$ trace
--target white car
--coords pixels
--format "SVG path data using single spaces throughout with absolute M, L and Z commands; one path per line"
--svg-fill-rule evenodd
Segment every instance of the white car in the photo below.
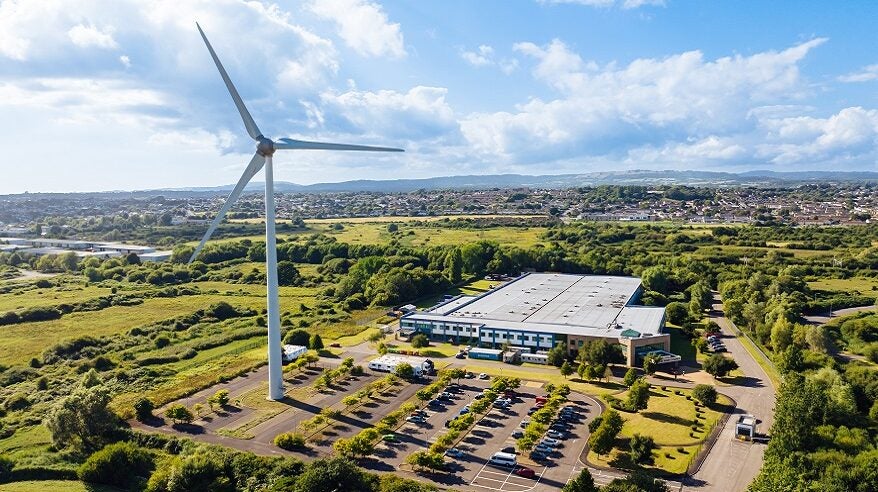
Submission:
M 480 373 L 478 376 L 479 379 L 485 380 L 489 379 L 489 378 L 488 374 L 484 373 Z
M 551 438 L 547 437 L 542 439 L 541 444 L 554 448 L 559 446 L 561 445 L 561 441 Z
M 456 458 L 460 458 L 464 456 L 464 452 L 457 448 L 449 448 L 445 453 L 445 455 L 451 457 Z

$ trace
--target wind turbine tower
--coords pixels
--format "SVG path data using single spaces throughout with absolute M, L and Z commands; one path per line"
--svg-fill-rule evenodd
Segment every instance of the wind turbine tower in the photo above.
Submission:
M 268 399 L 279 400 L 284 397 L 282 370 L 282 354 L 280 329 L 275 222 L 275 202 L 273 180 L 273 155 L 276 150 L 318 150 L 403 152 L 403 149 L 296 140 L 288 138 L 280 138 L 274 141 L 266 137 L 261 133 L 200 26 L 196 23 L 199 32 L 223 80 L 242 119 L 248 135 L 256 142 L 256 151 L 238 182 L 222 206 L 189 260 L 191 264 L 197 257 L 230 208 L 239 197 L 252 177 L 264 167 L 265 173 L 266 276 L 267 284 L 268 350 L 269 382 Z

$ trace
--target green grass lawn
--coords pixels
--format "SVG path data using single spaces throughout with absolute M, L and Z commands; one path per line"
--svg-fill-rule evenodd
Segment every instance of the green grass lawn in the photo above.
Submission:
M 607 456 L 598 456 L 592 451 L 587 458 L 594 463 L 606 465 L 622 450 L 628 450 L 628 440 L 635 434 L 647 435 L 653 438 L 659 447 L 654 453 L 655 463 L 644 468 L 670 473 L 684 473 L 700 447 L 724 413 L 732 410 L 731 401 L 722 395 L 715 406 L 708 408 L 703 407 L 702 418 L 696 418 L 695 401 L 685 399 L 692 392 L 668 387 L 666 392 L 659 386 L 653 386 L 648 408 L 637 413 L 620 412 L 625 422 L 616 444 L 616 448 Z M 616 396 L 624 400 L 625 392 Z M 698 431 L 691 429 L 697 423 Z
M 862 277 L 856 277 L 847 279 L 824 279 L 808 282 L 808 286 L 812 289 L 819 290 L 849 292 L 858 292 L 864 295 L 878 295 L 878 279 Z
M 79 481 L 57 480 L 50 480 L 46 481 L 29 481 L 0 484 L 0 492 L 30 492 L 41 491 L 64 492 L 117 492 L 120 490 L 113 487 L 98 485 L 86 484 Z
M 341 242 L 352 244 L 386 244 L 396 238 L 403 246 L 456 245 L 484 240 L 497 242 L 502 245 L 516 245 L 524 248 L 546 243 L 540 237 L 546 229 L 541 227 L 520 228 L 516 227 L 500 227 L 487 229 L 445 228 L 440 226 L 412 225 L 403 220 L 391 222 L 398 223 L 399 229 L 396 234 L 387 231 L 387 222 L 341 222 L 345 228 L 336 231 L 325 224 L 323 232 L 336 238 Z M 319 228 L 320 224 L 314 224 L 314 228 Z

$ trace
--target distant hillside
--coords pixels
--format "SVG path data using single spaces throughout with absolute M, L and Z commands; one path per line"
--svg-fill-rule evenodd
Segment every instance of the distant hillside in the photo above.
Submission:
M 276 191 L 283 192 L 408 192 L 419 190 L 458 189 L 524 188 L 551 188 L 555 189 L 599 185 L 643 185 L 647 186 L 664 185 L 787 187 L 810 183 L 851 183 L 878 182 L 878 172 L 860 171 L 821 171 L 779 172 L 767 170 L 758 170 L 736 173 L 708 171 L 678 170 L 632 170 L 628 171 L 593 172 L 578 174 L 546 175 L 528 175 L 510 174 L 453 176 L 416 179 L 376 180 L 360 180 L 302 185 L 286 182 L 276 182 Z M 170 197 L 182 197 L 196 195 L 225 194 L 231 191 L 233 184 L 214 187 L 199 187 L 130 191 L 94 192 L 87 195 L 141 198 L 160 194 Z M 252 181 L 247 187 L 248 192 L 260 192 L 265 184 Z M 30 196 L 62 196 L 66 193 L 37 193 Z

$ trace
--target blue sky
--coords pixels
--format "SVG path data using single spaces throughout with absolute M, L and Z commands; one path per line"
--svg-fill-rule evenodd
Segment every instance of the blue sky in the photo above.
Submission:
M 451 0 L 435 1 L 315 0 L 270 2 L 221 0 L 0 1 L 0 164 L 0 193 L 134 189 L 220 185 L 235 182 L 254 150 L 193 23 L 199 20 L 263 132 L 270 137 L 291 137 L 406 147 L 405 155 L 277 153 L 275 178 L 298 183 L 496 173 L 548 174 L 630 169 L 777 170 L 839 169 L 878 171 L 878 2 L 617 0 Z

